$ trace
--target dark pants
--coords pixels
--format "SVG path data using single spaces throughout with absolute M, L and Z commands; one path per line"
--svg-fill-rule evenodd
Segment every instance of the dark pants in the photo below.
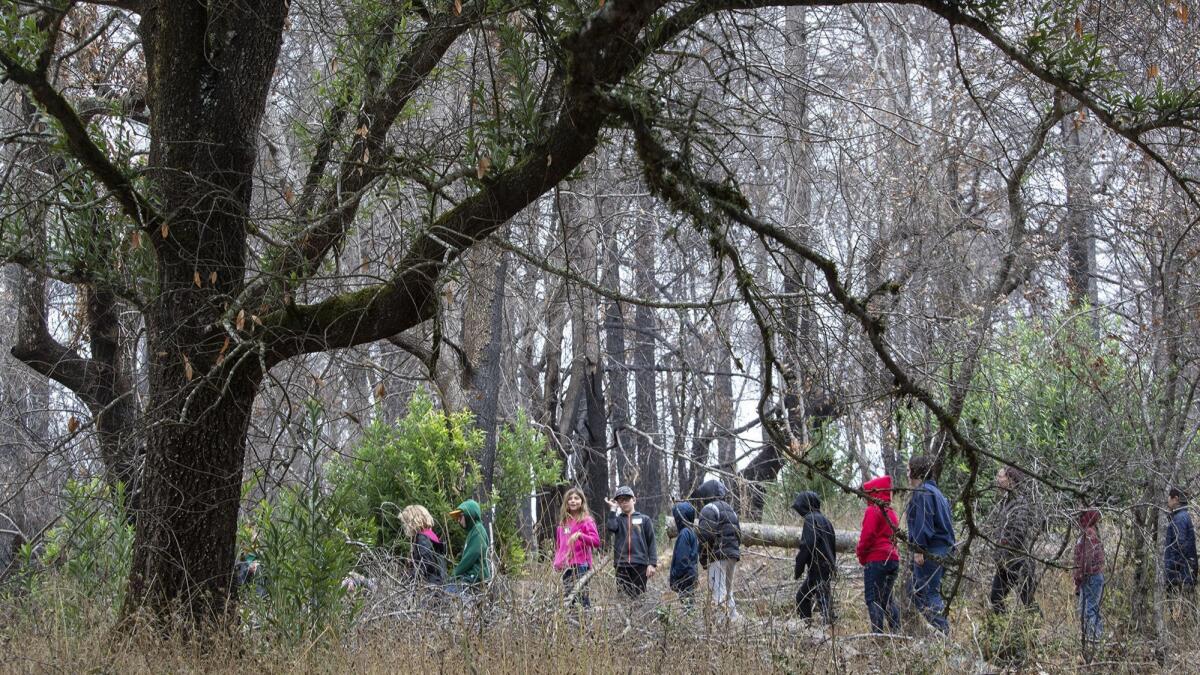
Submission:
M 670 585 L 671 590 L 677 593 L 681 601 L 686 607 L 690 607 L 693 603 L 697 581 L 697 576 L 691 575 L 682 578 L 671 580 Z
M 1020 600 L 1028 608 L 1036 608 L 1035 596 L 1036 584 L 1033 561 L 1027 558 L 1016 558 L 999 563 L 991 584 L 990 599 L 991 608 L 994 613 L 1002 613 L 1006 611 L 1005 598 L 1014 587 L 1018 588 Z
M 812 617 L 813 602 L 816 602 L 823 618 L 826 622 L 832 624 L 835 618 L 833 611 L 833 603 L 831 593 L 831 584 L 830 571 L 820 575 L 818 570 L 810 568 L 809 572 L 797 592 L 796 599 L 798 615 L 805 620 Z
M 900 627 L 899 607 L 892 600 L 892 592 L 900 564 L 897 560 L 869 562 L 864 569 L 864 597 L 870 617 L 872 632 L 879 633 L 884 632 L 885 617 L 890 632 L 897 632 Z
M 576 582 L 587 574 L 590 568 L 588 565 L 577 565 L 565 568 L 563 572 L 562 577 L 564 589 L 564 597 L 569 597 L 574 590 L 575 594 L 572 604 L 577 602 L 585 608 L 590 608 L 590 601 L 586 587 L 586 585 L 580 585 L 576 592 Z
M 948 633 L 949 629 L 948 621 L 945 615 L 945 607 L 941 592 L 941 585 L 945 570 L 941 563 L 933 559 L 933 554 L 926 554 L 924 565 L 912 564 L 912 572 L 911 588 L 913 600 L 919 611 L 930 624 L 942 633 Z
M 635 566 L 616 566 L 616 578 L 618 587 L 630 598 L 636 598 L 645 592 L 647 580 L 647 565 L 637 565 Z

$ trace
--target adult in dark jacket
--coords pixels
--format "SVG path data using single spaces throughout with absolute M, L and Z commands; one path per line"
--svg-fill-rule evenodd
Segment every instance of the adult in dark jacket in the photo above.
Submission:
M 808 491 L 797 494 L 791 507 L 803 520 L 803 530 L 795 562 L 794 579 L 800 579 L 807 570 L 807 575 L 797 592 L 796 601 L 798 615 L 804 619 L 811 619 L 813 601 L 816 600 L 825 621 L 832 624 L 834 618 L 831 585 L 836 569 L 836 537 L 832 524 L 820 510 L 821 506 L 819 497 L 815 492 Z
M 1168 497 L 1169 518 L 1165 535 L 1164 556 L 1164 576 L 1168 588 L 1178 593 L 1191 593 L 1195 588 L 1197 576 L 1197 552 L 1194 528 L 1188 508 L 1186 495 L 1179 488 L 1171 488 Z
M 733 591 L 734 576 L 740 555 L 741 530 L 737 514 L 725 499 L 728 493 L 726 488 L 719 480 L 708 480 L 701 484 L 693 494 L 693 499 L 703 504 L 699 514 L 699 562 L 707 569 L 710 592 L 714 603 L 732 619 L 738 617 Z
M 673 550 L 669 578 L 670 588 L 681 596 L 684 602 L 690 605 L 695 589 L 698 577 L 699 541 L 694 531 L 697 515 L 696 509 L 688 502 L 679 502 L 671 510 L 678 534 Z
M 913 490 L 906 512 L 906 523 L 909 547 L 913 550 L 912 583 L 911 588 L 914 602 L 926 620 L 939 631 L 948 634 L 949 627 L 940 590 L 944 571 L 943 560 L 954 550 L 955 536 L 949 503 L 933 481 L 935 461 L 924 455 L 911 458 L 908 466 L 909 480 Z
M 654 525 L 651 518 L 636 511 L 636 498 L 632 489 L 626 485 L 617 489 L 614 499 L 605 500 L 612 510 L 606 519 L 606 528 L 613 538 L 613 558 L 618 586 L 630 598 L 638 597 L 645 591 L 647 580 L 656 574 L 657 558 Z
M 1004 494 L 992 515 L 991 526 L 996 566 L 989 596 L 991 611 L 997 614 L 1006 612 L 1005 598 L 1014 587 L 1019 589 L 1020 601 L 1028 608 L 1035 609 L 1036 573 L 1034 561 L 1029 553 L 1036 538 L 1039 520 L 1025 488 L 1026 477 L 1020 470 L 1010 467 L 1003 467 L 997 472 L 996 485 Z

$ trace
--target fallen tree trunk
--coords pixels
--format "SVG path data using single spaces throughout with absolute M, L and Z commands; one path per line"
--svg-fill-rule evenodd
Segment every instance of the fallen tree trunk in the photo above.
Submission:
M 787 548 L 798 548 L 803 530 L 802 527 L 779 525 L 774 525 L 751 522 L 741 522 L 742 544 L 749 545 L 769 546 Z M 852 552 L 858 544 L 858 533 L 854 531 L 836 530 L 836 550 L 841 553 Z M 675 538 L 678 533 L 673 519 L 668 519 L 667 528 L 668 538 Z

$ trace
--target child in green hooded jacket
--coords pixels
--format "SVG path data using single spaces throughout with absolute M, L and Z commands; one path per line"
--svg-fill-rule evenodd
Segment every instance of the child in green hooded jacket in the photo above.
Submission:
M 462 526 L 468 530 L 467 538 L 460 558 L 452 573 L 453 581 L 463 584 L 475 584 L 486 582 L 490 577 L 490 571 L 487 560 L 487 553 L 490 545 L 488 535 L 483 523 L 480 505 L 474 499 L 467 499 L 448 515 L 457 519 Z

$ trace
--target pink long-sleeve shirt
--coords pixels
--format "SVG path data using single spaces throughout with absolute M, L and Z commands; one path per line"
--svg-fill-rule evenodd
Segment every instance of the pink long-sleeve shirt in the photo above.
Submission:
M 593 566 L 592 550 L 601 547 L 601 540 L 595 522 L 589 515 L 582 520 L 576 521 L 569 521 L 556 527 L 556 550 L 553 565 L 556 570 L 562 570 L 570 566 L 584 565 Z M 568 539 L 576 532 L 580 532 L 579 536 L 572 545 L 568 546 Z

